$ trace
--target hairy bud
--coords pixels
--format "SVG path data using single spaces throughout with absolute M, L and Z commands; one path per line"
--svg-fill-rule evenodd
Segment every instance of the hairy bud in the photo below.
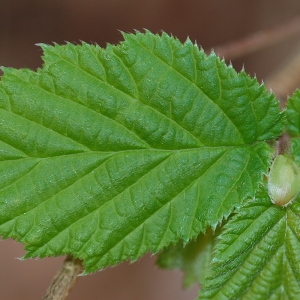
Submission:
M 280 206 L 286 206 L 292 202 L 298 194 L 300 190 L 300 169 L 298 165 L 292 159 L 287 157 L 283 155 L 278 155 L 275 159 L 271 167 L 268 180 L 268 193 L 273 203 Z

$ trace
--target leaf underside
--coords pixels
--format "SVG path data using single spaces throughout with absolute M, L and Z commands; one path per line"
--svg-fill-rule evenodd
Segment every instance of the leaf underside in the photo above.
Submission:
M 300 269 L 299 265 L 300 255 L 300 237 L 299 233 L 300 225 L 299 219 L 300 211 L 300 205 L 299 200 L 286 208 L 272 204 L 265 189 L 258 194 L 256 199 L 249 202 L 239 209 L 233 219 L 225 225 L 225 231 L 219 237 L 212 262 L 211 273 L 207 279 L 199 295 L 199 299 L 259 299 L 300 299 Z
M 183 271 L 184 275 L 183 284 L 184 288 L 188 288 L 195 284 L 202 284 L 207 274 L 211 260 L 212 252 L 215 243 L 216 237 L 220 231 L 220 227 L 218 227 L 217 232 L 210 230 L 198 236 L 197 239 L 191 241 L 186 245 L 182 242 L 177 243 L 175 246 L 172 245 L 164 249 L 159 255 L 157 261 L 158 266 L 162 268 L 169 269 L 179 269 Z
M 271 151 L 265 140 L 275 139 L 282 132 L 282 120 L 277 100 L 261 85 L 242 72 L 238 74 L 212 53 L 208 56 L 189 40 L 183 44 L 164 33 L 160 36 L 147 33 L 124 34 L 125 41 L 116 46 L 109 45 L 104 49 L 94 45 L 42 45 L 44 52 L 44 67 L 36 71 L 5 69 L 0 85 L 0 234 L 5 238 L 12 237 L 26 245 L 26 258 L 71 254 L 84 260 L 87 273 L 128 259 L 135 260 L 148 251 L 156 252 L 164 247 L 181 239 L 185 242 L 195 237 L 209 226 L 214 227 L 245 199 L 252 197 L 268 168 Z

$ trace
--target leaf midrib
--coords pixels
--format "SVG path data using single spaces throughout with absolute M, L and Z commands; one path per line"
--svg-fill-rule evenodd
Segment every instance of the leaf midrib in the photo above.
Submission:
M 139 44 L 136 40 L 132 40 L 134 41 L 130 41 L 138 45 L 146 51 L 148 52 L 148 54 L 153 56 L 164 64 L 170 69 L 174 71 L 178 74 L 180 75 L 180 77 L 187 81 L 192 85 L 196 87 L 196 89 L 206 97 L 213 105 L 219 109 L 220 113 L 222 113 L 226 116 L 228 120 L 233 126 L 240 136 L 240 137 L 244 143 L 244 139 L 243 135 L 239 129 L 228 116 L 221 107 L 217 105 L 217 103 L 212 100 L 206 93 L 197 86 L 195 82 L 186 77 L 176 69 L 171 66 L 171 65 L 167 63 L 159 57 L 157 56 L 153 53 L 147 48 L 140 43 Z M 184 128 L 181 124 L 177 124 L 179 125 L 183 128 L 189 132 L 188 130 Z M 219 74 L 218 72 L 218 77 L 220 83 L 220 79 Z M 199 140 L 199 139 L 197 136 L 196 138 Z
M 141 226 L 161 209 L 162 209 L 167 205 L 169 205 L 172 200 L 178 195 L 188 188 L 188 187 L 192 185 L 207 172 L 209 171 L 211 167 L 225 155 L 229 150 L 226 149 L 222 154 L 218 156 L 212 165 L 205 170 L 201 175 L 193 180 L 193 181 L 189 183 L 179 191 L 176 195 L 172 197 L 165 203 L 156 210 L 145 219 L 143 219 L 141 223 L 136 226 L 131 230 L 124 235 L 121 240 L 114 244 L 115 245 L 110 245 L 109 249 L 108 249 L 104 252 L 104 256 L 107 253 L 125 239 L 130 234 Z M 39 248 L 50 242 L 52 240 L 57 236 L 81 220 L 94 212 L 104 206 L 107 205 L 122 193 L 138 182 L 146 175 L 149 173 L 159 165 L 163 163 L 168 159 L 170 159 L 174 153 L 172 153 L 157 165 L 137 179 L 137 180 L 128 186 L 122 191 L 108 200 L 100 206 L 95 209 L 91 211 L 86 215 L 81 217 L 74 222 L 65 227 L 64 229 L 59 232 L 58 232 L 53 236 L 44 244 L 38 247 Z M 88 239 L 85 243 L 86 244 L 88 243 Z M 220 147 L 223 148 L 228 148 L 226 147 Z

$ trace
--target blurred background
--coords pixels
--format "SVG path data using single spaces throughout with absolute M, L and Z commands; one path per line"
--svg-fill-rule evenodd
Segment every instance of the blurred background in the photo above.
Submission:
M 41 51 L 37 43 L 63 43 L 67 41 L 75 43 L 82 41 L 98 44 L 105 47 L 106 43 L 117 43 L 123 39 L 120 31 L 129 32 L 146 29 L 156 33 L 164 31 L 177 37 L 183 42 L 187 37 L 205 49 L 209 50 L 223 44 L 249 35 L 257 31 L 272 27 L 300 15 L 300 0 L 267 0 L 263 1 L 229 0 L 188 0 L 182 1 L 160 0 L 87 0 L 83 1 L 77 0 L 1 0 L 0 18 L 0 66 L 35 69 L 42 66 Z M 80 279 L 68 299 L 73 300 L 90 300 L 94 299 L 115 300 L 175 300 L 196 299 L 198 286 L 185 290 L 181 288 L 182 272 L 159 270 L 155 265 L 155 256 L 148 255 L 134 264 L 124 263 L 117 267 L 107 269 Z M 52 258 L 40 260 L 21 261 L 17 259 L 24 255 L 23 246 L 10 240 L 0 242 L 0 299 L 9 300 L 40 299 L 64 258 Z M 264 80 L 282 65 L 299 44 L 300 36 L 295 35 L 285 41 L 233 60 L 232 63 L 238 72 L 244 67 L 247 73 L 257 76 L 259 80 Z

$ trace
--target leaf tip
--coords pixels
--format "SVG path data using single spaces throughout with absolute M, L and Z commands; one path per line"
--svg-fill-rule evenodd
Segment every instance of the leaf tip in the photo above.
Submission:
M 35 45 L 41 48 L 43 51 L 44 52 L 52 48 L 53 48 L 53 46 L 48 44 L 42 43 L 36 43 Z M 55 47 L 55 44 L 54 45 Z

